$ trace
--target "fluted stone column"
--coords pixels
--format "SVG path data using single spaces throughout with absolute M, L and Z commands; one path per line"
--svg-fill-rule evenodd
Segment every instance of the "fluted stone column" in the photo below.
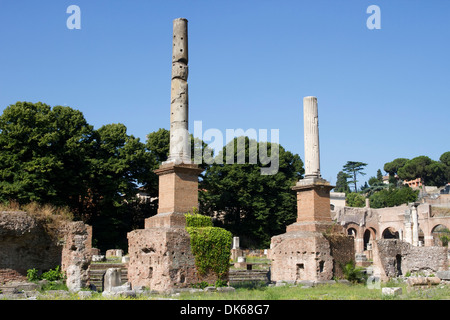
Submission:
M 167 162 L 184 163 L 191 163 L 190 150 L 190 139 L 188 129 L 188 113 L 189 109 L 188 96 L 188 38 L 187 19 L 183 18 L 178 18 L 173 21 L 173 37 L 172 60 L 171 98 L 170 119 L 170 150 Z
M 329 227 L 331 222 L 330 205 L 330 190 L 335 187 L 321 177 L 320 168 L 319 134 L 318 123 L 318 107 L 317 98 L 312 96 L 308 96 L 303 98 L 304 135 L 305 161 L 305 178 L 298 181 L 296 185 L 292 189 L 297 191 L 297 209 L 298 211 L 297 222 L 287 227 L 287 231 L 304 230 L 312 231 L 323 230 Z
M 304 136 L 305 158 L 305 178 L 314 177 L 321 178 L 320 169 L 320 162 L 319 139 L 318 116 L 318 111 L 317 98 L 312 96 L 308 96 L 303 98 L 304 124 Z

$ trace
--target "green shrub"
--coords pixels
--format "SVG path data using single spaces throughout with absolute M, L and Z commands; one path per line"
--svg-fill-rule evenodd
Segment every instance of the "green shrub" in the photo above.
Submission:
M 341 266 L 342 270 L 346 279 L 351 282 L 356 283 L 361 283 L 366 281 L 367 279 L 367 275 L 363 272 L 363 268 L 357 267 L 356 268 L 355 263 L 354 261 L 350 261 L 344 265 L 342 263 Z
M 361 194 L 353 192 L 346 195 L 346 202 L 349 207 L 364 207 L 365 205 L 365 197 Z
M 64 279 L 64 273 L 61 271 L 60 266 L 56 266 L 55 270 L 50 269 L 49 271 L 43 273 L 39 277 L 39 271 L 35 268 L 27 270 L 27 280 L 31 282 L 33 282 L 41 280 L 47 280 L 51 282 Z
M 54 270 L 50 269 L 50 270 L 46 272 L 41 275 L 41 279 L 44 279 L 50 281 L 64 280 L 64 275 L 60 269 L 60 266 L 57 266 Z
M 35 268 L 27 270 L 27 280 L 30 282 L 35 282 L 39 280 L 40 280 L 39 273 L 39 271 Z
M 220 280 L 228 274 L 229 267 L 230 251 L 232 240 L 232 234 L 228 231 L 224 229 L 212 226 L 212 222 L 210 217 L 200 215 L 194 211 L 194 213 L 186 214 L 186 229 L 190 236 L 191 249 L 195 258 L 195 262 L 199 275 L 204 275 L 209 271 L 214 272 Z
M 197 208 L 193 208 L 193 212 L 185 215 L 186 219 L 186 227 L 194 227 L 198 228 L 205 227 L 211 227 L 213 226 L 211 218 L 207 216 L 201 215 L 198 213 L 198 209 Z

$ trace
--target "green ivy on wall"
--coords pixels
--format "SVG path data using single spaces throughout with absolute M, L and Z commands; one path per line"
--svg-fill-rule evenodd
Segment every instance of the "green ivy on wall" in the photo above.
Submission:
M 232 234 L 223 228 L 213 227 L 211 218 L 206 216 L 200 215 L 195 208 L 193 213 L 189 213 L 185 215 L 186 219 L 186 229 L 190 236 L 191 249 L 195 257 L 195 264 L 200 275 L 205 275 L 208 271 L 212 271 L 217 275 L 219 279 L 223 279 L 228 274 L 230 254 L 232 239 Z

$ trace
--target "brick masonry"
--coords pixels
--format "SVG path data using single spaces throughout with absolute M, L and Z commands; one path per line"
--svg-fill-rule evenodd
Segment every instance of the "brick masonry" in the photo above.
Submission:
M 305 280 L 316 281 L 331 280 L 333 276 L 342 277 L 342 270 L 340 266 L 354 259 L 354 242 L 344 234 L 341 227 L 333 224 L 331 218 L 329 193 L 332 186 L 326 181 L 322 179 L 312 179 L 310 184 L 306 179 L 300 181 L 293 189 L 297 191 L 298 204 L 297 208 L 298 212 L 297 221 L 286 228 L 287 233 L 272 237 L 269 257 L 272 261 L 271 272 L 272 281 L 301 281 Z
M 195 264 L 195 258 L 191 250 L 190 241 L 190 236 L 184 228 L 160 228 L 154 227 L 149 229 L 137 230 L 128 233 L 129 253 L 130 260 L 128 266 L 128 279 L 131 283 L 133 287 L 140 286 L 144 286 L 156 291 L 165 292 L 178 288 L 187 288 L 196 283 L 203 281 L 210 283 L 214 283 L 218 278 L 213 274 L 208 274 L 204 276 L 199 276 Z
M 159 176 L 159 203 L 158 214 L 145 220 L 145 229 L 131 231 L 128 235 L 128 251 L 130 259 L 128 266 L 128 278 L 133 287 L 142 286 L 161 292 L 165 292 L 178 288 L 185 288 L 202 281 L 213 283 L 218 279 L 214 274 L 199 275 L 195 266 L 195 258 L 191 250 L 190 237 L 185 228 L 185 214 L 198 206 L 198 174 L 203 170 L 192 164 L 186 164 L 164 163 L 156 172 Z
M 40 273 L 54 268 L 59 265 L 63 271 L 67 271 L 68 266 L 76 264 L 80 265 L 81 269 L 87 270 L 89 266 L 90 258 L 91 237 L 92 233 L 91 227 L 81 222 L 61 222 L 54 234 L 49 234 L 47 227 L 41 222 L 25 212 L 19 211 L 11 211 L 7 212 L 0 212 L 0 283 L 4 283 L 12 281 L 26 280 L 27 270 L 36 268 Z

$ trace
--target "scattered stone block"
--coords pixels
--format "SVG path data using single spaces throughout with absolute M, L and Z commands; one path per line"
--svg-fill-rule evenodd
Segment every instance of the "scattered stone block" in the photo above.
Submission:
M 85 286 L 85 283 L 82 278 L 82 271 L 80 266 L 78 265 L 73 264 L 68 267 L 66 272 L 67 278 L 66 284 L 70 292 L 76 292 L 80 290 L 81 288 Z
M 314 282 L 309 280 L 297 280 L 295 283 L 300 286 L 309 288 L 314 286 Z
M 407 280 L 408 287 L 409 286 L 426 286 L 435 285 L 439 284 L 441 280 L 437 277 L 409 277 Z
M 382 294 L 385 295 L 393 296 L 397 296 L 402 294 L 402 288 L 400 287 L 385 287 L 383 288 L 382 289 Z
M 106 261 L 106 259 L 105 255 L 93 255 L 92 258 L 92 262 L 97 262 Z
M 216 291 L 216 287 L 212 286 L 207 286 L 209 287 L 205 287 L 203 291 L 206 292 L 212 292 Z
M 79 290 L 78 295 L 81 299 L 84 299 L 92 297 L 92 292 L 90 291 L 80 291 Z
M 442 280 L 448 280 L 446 281 L 450 280 L 450 270 L 445 270 L 447 271 L 437 271 L 436 274 L 437 277 Z
M 106 251 L 106 258 L 120 257 L 120 259 L 123 255 L 123 250 L 121 249 L 110 249 Z
M 110 292 L 113 287 L 116 287 L 121 285 L 121 269 L 119 268 L 108 268 L 106 272 L 104 278 L 104 291 L 109 292 Z

